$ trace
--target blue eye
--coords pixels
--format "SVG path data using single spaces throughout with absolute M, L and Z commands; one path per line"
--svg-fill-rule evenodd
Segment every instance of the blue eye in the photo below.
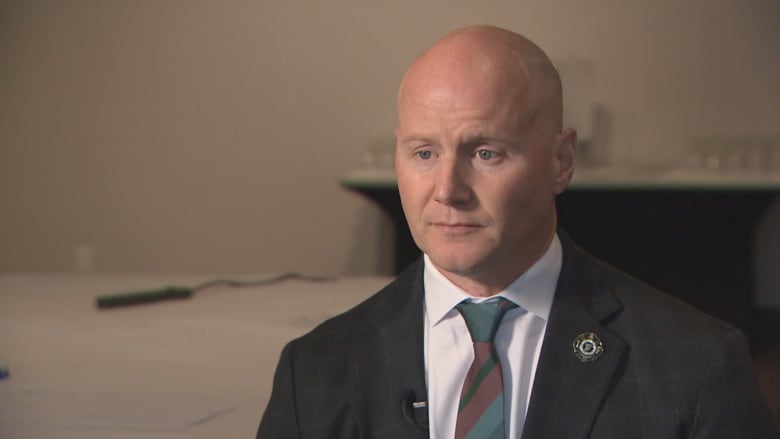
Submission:
M 494 158 L 495 154 L 494 152 L 487 150 L 482 149 L 484 150 L 481 150 L 477 151 L 477 155 L 480 159 L 484 160 L 488 160 Z
M 422 150 L 417 153 L 417 154 L 419 158 L 425 160 L 429 160 L 431 157 L 432 159 L 432 152 L 428 150 Z

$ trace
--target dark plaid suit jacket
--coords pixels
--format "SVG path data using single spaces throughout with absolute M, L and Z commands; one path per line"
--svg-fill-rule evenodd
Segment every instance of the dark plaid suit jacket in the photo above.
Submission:
M 757 386 L 744 336 L 732 327 L 700 313 L 676 299 L 659 292 L 586 254 L 561 233 L 564 261 L 543 344 L 523 434 L 523 439 L 634 438 L 776 438 L 771 416 Z M 257 433 L 259 439 L 428 438 L 426 408 L 413 408 L 412 402 L 426 400 L 423 348 L 423 264 L 419 260 L 380 292 L 346 313 L 328 320 L 308 334 L 289 343 L 282 352 L 274 380 L 273 391 Z M 572 341 L 581 333 L 594 332 L 603 341 L 604 353 L 594 362 L 581 362 L 573 353 Z

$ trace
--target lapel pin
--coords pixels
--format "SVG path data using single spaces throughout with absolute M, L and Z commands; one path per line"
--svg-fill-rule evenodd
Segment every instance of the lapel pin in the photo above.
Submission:
M 573 350 L 576 357 L 582 362 L 591 362 L 596 360 L 604 353 L 603 345 L 599 337 L 594 332 L 580 333 L 573 343 Z

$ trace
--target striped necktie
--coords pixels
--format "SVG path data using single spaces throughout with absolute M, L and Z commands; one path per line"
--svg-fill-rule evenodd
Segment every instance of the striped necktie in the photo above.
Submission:
M 505 431 L 504 422 L 504 401 L 503 382 L 500 363 L 494 345 L 494 338 L 502 318 L 507 310 L 517 306 L 505 298 L 498 298 L 500 300 L 481 303 L 463 302 L 456 307 L 465 320 L 472 338 L 474 351 L 474 360 L 464 380 L 457 417 L 455 439 L 493 439 L 504 438 Z

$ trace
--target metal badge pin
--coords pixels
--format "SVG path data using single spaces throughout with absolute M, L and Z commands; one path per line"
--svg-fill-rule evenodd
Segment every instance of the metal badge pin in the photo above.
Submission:
M 604 353 L 603 345 L 599 337 L 594 332 L 589 332 L 585 333 L 579 334 L 573 343 L 573 350 L 576 357 L 582 362 L 591 362 L 596 360 Z

